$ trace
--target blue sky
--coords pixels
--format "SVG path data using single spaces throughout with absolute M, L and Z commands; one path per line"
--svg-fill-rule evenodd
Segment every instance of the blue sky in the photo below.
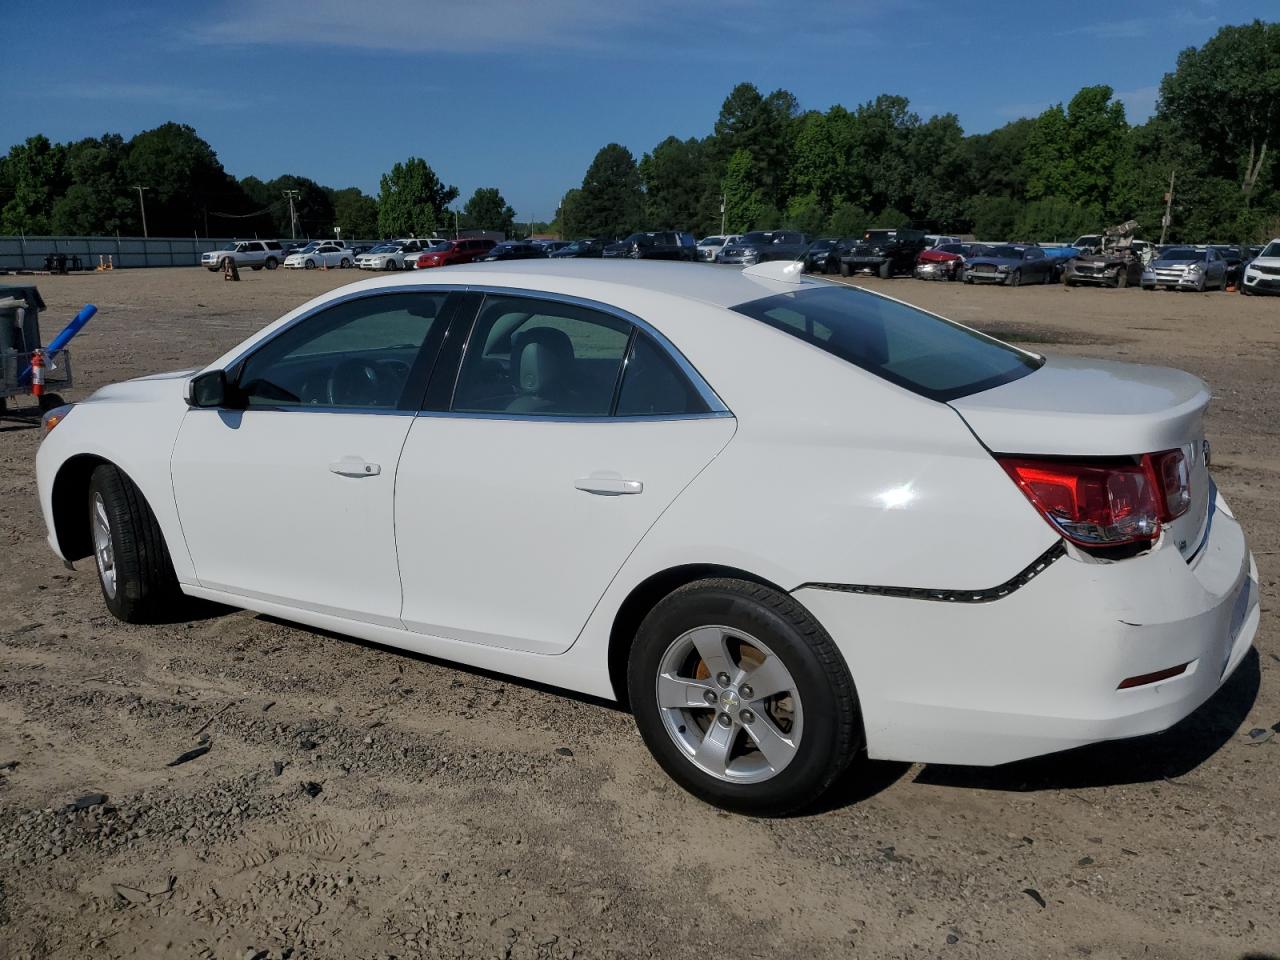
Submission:
M 1160 80 L 1182 48 L 1203 43 L 1223 24 L 1276 16 L 1277 0 L 1163 0 L 1158 4 L 1079 0 L 982 4 L 944 0 L 810 0 L 800 3 L 753 0 L 469 0 L 368 2 L 357 0 L 222 0 L 212 3 L 28 3 L 0 0 L 6 30 L 3 135 L 16 143 L 37 132 L 61 141 L 111 131 L 129 135 L 171 119 L 189 123 L 212 144 L 230 173 L 268 178 L 291 172 L 337 187 L 355 185 L 376 194 L 379 176 L 398 160 L 421 155 L 466 198 L 477 186 L 498 186 L 522 219 L 550 219 L 563 192 L 577 184 L 598 147 L 617 140 L 639 156 L 667 135 L 700 136 L 710 131 L 726 93 L 740 80 L 794 92 L 805 109 L 858 104 L 884 91 L 906 95 L 920 114 L 955 112 L 967 132 L 983 132 L 1071 97 L 1082 85 L 1107 83 L 1117 90 L 1134 122 L 1151 114 Z

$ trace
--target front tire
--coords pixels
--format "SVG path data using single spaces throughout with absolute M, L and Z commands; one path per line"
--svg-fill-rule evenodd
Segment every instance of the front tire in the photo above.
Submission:
M 889 262 L 884 262 L 879 266 L 878 274 L 881 279 L 889 279 L 892 274 L 892 264 Z
M 710 579 L 683 586 L 658 603 L 641 624 L 629 656 L 627 689 L 640 733 L 659 764 L 682 787 L 707 802 L 736 812 L 765 816 L 785 815 L 817 799 L 846 768 L 862 745 L 862 730 L 852 678 L 832 639 L 801 605 L 785 594 L 763 585 L 735 579 Z
M 841 276 L 846 278 L 850 277 L 852 272 L 849 264 L 841 262 L 839 270 Z
M 307 270 L 313 270 L 317 267 L 313 259 L 307 259 L 304 264 L 304 268 Z
M 1020 287 L 1022 278 L 1020 270 L 1015 270 L 1009 275 L 1008 284 L 1012 287 Z
M 1126 270 L 1122 269 L 1117 274 L 1115 285 L 1117 289 L 1127 288 L 1128 284 L 1128 275 Z
M 131 623 L 148 623 L 162 619 L 173 610 L 181 594 L 164 538 L 154 515 L 136 485 L 114 465 L 104 463 L 95 468 L 90 478 L 88 503 L 91 537 L 101 590 L 108 609 L 120 620 Z

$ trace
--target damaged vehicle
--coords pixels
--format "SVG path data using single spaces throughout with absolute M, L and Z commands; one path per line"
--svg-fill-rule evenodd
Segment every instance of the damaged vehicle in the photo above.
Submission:
M 1141 285 L 1144 290 L 1152 290 L 1160 288 L 1201 292 L 1211 289 L 1225 290 L 1227 283 L 1227 263 L 1215 249 L 1182 246 L 1169 248 L 1154 258 L 1141 275 Z
M 1130 247 L 1113 247 L 1102 252 L 1081 255 L 1067 261 L 1063 269 L 1063 281 L 1068 287 L 1083 284 L 1122 288 L 1140 283 L 1144 267 L 1140 258 Z
M 941 244 L 923 251 L 917 257 L 913 275 L 916 279 L 953 281 L 962 279 L 966 258 L 984 253 L 988 248 L 980 244 L 956 242 Z

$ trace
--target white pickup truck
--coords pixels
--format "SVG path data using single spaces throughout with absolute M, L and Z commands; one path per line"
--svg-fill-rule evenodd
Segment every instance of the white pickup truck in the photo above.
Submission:
M 202 254 L 200 263 L 211 271 L 222 270 L 230 262 L 234 262 L 238 269 L 248 267 L 254 270 L 273 269 L 285 262 L 285 254 L 281 243 L 277 241 L 246 240 L 229 242 L 219 249 Z
M 291 269 L 315 269 L 319 267 L 334 268 L 332 267 L 347 268 L 352 266 L 355 258 L 345 242 L 340 240 L 316 240 L 307 244 L 299 250 L 289 255 L 284 262 L 285 267 Z

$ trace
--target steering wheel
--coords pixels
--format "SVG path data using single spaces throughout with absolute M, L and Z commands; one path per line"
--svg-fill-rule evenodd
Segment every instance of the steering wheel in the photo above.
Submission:
M 330 373 L 325 386 L 325 398 L 329 406 L 371 406 L 377 404 L 384 392 L 384 382 L 375 364 L 360 358 L 349 358 L 338 362 Z

